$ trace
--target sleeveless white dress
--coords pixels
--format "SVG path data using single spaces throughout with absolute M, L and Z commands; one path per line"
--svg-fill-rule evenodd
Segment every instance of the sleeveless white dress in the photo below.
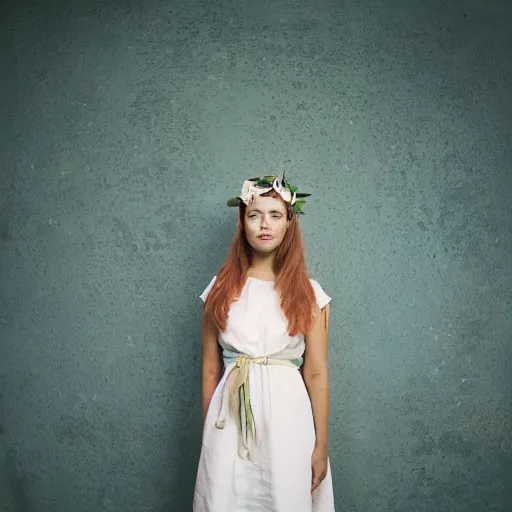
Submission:
M 223 428 L 218 428 L 226 379 L 235 365 L 230 361 L 214 393 L 208 410 L 203 432 L 202 444 L 193 501 L 193 512 L 331 512 L 335 510 L 330 466 L 326 477 L 315 492 L 311 495 L 311 457 L 315 441 L 315 431 L 310 399 L 300 373 L 294 365 L 250 364 L 248 377 L 250 401 L 255 426 L 256 436 L 249 459 L 240 455 L 239 444 L 240 435 L 237 419 L 228 414 Z M 288 336 L 287 321 L 281 309 L 278 295 L 273 282 L 248 277 L 238 301 L 231 305 L 226 330 L 218 335 L 218 341 L 225 351 L 257 358 L 266 356 L 287 362 L 301 360 L 305 349 L 304 336 Z M 318 282 L 311 279 L 318 305 L 321 309 L 331 301 Z M 215 275 L 200 297 L 204 302 L 215 281 Z

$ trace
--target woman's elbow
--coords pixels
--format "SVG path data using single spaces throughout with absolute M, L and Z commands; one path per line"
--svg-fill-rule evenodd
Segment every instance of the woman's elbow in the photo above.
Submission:
M 327 365 L 318 365 L 313 367 L 305 367 L 303 372 L 304 380 L 309 383 L 311 383 L 328 379 L 328 370 Z

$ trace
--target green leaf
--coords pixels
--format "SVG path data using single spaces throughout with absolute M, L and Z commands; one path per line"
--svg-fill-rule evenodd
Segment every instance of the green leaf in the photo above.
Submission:
M 235 207 L 240 205 L 241 201 L 239 198 L 232 198 L 227 201 L 227 205 L 230 207 Z
M 265 179 L 261 179 L 257 182 L 257 186 L 262 187 L 271 187 L 273 184 L 273 182 Z

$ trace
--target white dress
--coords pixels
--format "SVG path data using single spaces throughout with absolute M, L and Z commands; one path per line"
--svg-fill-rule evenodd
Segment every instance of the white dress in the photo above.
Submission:
M 311 457 L 315 441 L 315 431 L 310 399 L 300 373 L 294 365 L 250 364 L 248 378 L 250 401 L 255 426 L 256 438 L 251 447 L 251 459 L 240 455 L 240 437 L 237 419 L 228 413 L 223 428 L 218 428 L 218 421 L 222 405 L 224 384 L 235 364 L 230 362 L 212 397 L 205 422 L 193 503 L 193 512 L 334 512 L 334 501 L 330 466 L 326 477 L 315 492 L 311 495 Z M 223 350 L 256 358 L 266 356 L 287 362 L 301 360 L 305 348 L 304 335 L 290 337 L 287 332 L 287 321 L 280 307 L 279 296 L 272 282 L 248 277 L 238 301 L 234 302 L 230 309 L 226 330 L 218 335 L 218 340 Z M 331 300 L 316 280 L 311 279 L 318 305 L 321 309 Z M 215 276 L 200 297 L 204 302 L 215 281 Z

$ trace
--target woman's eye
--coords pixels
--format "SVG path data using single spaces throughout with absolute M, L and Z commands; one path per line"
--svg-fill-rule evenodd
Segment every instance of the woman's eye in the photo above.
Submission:
M 258 217 L 258 215 L 256 214 L 250 214 L 249 213 L 248 218 L 253 219 Z M 282 218 L 282 216 L 278 214 L 276 215 L 272 215 L 273 220 L 274 219 L 278 219 Z

